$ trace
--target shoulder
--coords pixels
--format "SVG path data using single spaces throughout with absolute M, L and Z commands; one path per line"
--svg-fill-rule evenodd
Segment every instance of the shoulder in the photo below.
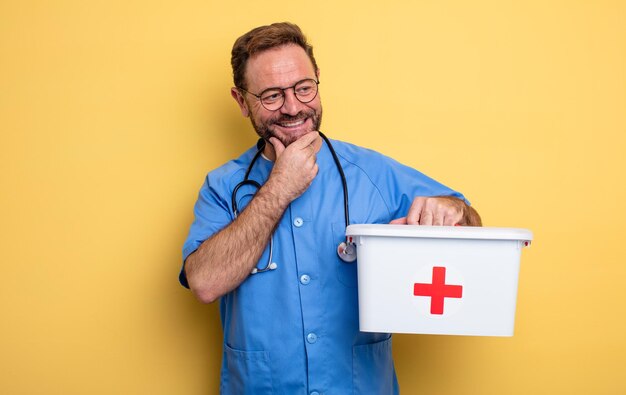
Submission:
M 383 157 L 385 156 L 371 149 L 363 147 L 350 143 L 338 140 L 330 139 L 331 142 L 337 154 L 344 159 L 350 162 L 356 162 L 365 160 L 370 159 L 374 157 Z
M 414 186 L 425 187 L 438 185 L 435 181 L 416 169 L 401 163 L 390 157 L 373 150 L 361 147 L 348 143 L 337 141 L 333 143 L 339 159 L 348 169 L 352 169 L 353 174 L 364 176 L 374 184 L 381 187 L 381 189 L 386 190 L 393 185 L 404 190 L 409 187 Z M 423 189 L 422 193 L 428 192 Z
M 231 160 L 216 168 L 208 172 L 205 182 L 205 187 L 208 187 L 217 191 L 230 191 L 234 186 L 234 181 L 243 177 L 256 151 L 256 147 L 251 147 L 238 158 Z
M 355 166 L 366 173 L 378 173 L 385 170 L 399 166 L 404 166 L 395 160 L 374 150 L 338 140 L 330 140 L 339 158 L 347 164 Z

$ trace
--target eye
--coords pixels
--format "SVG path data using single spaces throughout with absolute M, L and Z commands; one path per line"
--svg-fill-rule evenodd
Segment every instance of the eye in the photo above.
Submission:
M 272 91 L 264 93 L 261 97 L 261 100 L 266 103 L 272 103 L 277 101 L 281 99 L 282 97 L 282 92 L 278 91 Z
M 314 94 L 316 91 L 316 85 L 314 81 L 310 80 L 306 80 L 299 83 L 295 88 L 295 92 L 298 96 L 302 96 L 305 97 Z
M 312 87 L 310 86 L 299 86 L 297 89 L 297 93 L 303 95 L 305 95 L 311 92 L 312 91 Z
M 314 97 L 317 92 L 317 83 L 313 80 L 305 80 L 299 82 L 295 89 L 295 92 L 297 96 L 304 98 Z

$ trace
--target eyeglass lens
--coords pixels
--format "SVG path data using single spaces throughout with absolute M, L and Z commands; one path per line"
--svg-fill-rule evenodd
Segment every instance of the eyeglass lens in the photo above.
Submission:
M 316 80 L 308 79 L 299 82 L 292 87 L 286 88 L 274 88 L 263 91 L 260 95 L 260 100 L 263 106 L 268 110 L 272 111 L 281 108 L 284 102 L 285 96 L 285 90 L 293 89 L 295 95 L 298 100 L 303 103 L 307 103 L 312 101 L 316 97 L 318 88 Z

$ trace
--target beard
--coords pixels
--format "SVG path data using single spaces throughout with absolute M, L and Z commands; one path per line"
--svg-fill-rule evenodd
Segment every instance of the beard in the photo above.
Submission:
M 310 119 L 312 124 L 311 130 L 307 130 L 306 132 L 319 131 L 321 125 L 322 113 L 322 109 L 321 106 L 318 113 L 313 109 L 306 111 L 302 111 L 293 116 L 285 114 L 281 114 L 264 122 L 256 122 L 253 116 L 250 117 L 252 125 L 258 135 L 263 139 L 268 142 L 270 137 L 274 137 L 280 140 L 282 144 L 286 147 L 297 140 L 297 139 L 304 134 L 286 134 L 279 132 L 276 128 L 277 124 L 292 122 L 303 120 Z

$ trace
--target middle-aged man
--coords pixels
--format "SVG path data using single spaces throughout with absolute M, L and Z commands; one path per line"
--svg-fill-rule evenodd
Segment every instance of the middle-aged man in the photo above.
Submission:
M 465 203 L 461 195 L 420 173 L 376 152 L 335 140 L 325 141 L 319 132 L 322 114 L 318 69 L 311 47 L 298 27 L 286 22 L 255 28 L 235 41 L 231 58 L 235 87 L 230 90 L 244 117 L 249 117 L 260 141 L 237 158 L 210 172 L 201 188 L 195 208 L 195 219 L 184 247 L 180 281 L 204 303 L 219 300 L 224 336 L 220 391 L 225 394 L 396 394 L 398 387 L 392 357 L 390 333 L 360 333 L 358 325 L 356 262 L 344 262 L 339 256 L 348 254 L 345 243 L 344 191 L 340 170 L 345 173 L 351 224 L 392 223 L 431 225 L 480 225 L 479 215 Z M 331 146 L 336 152 L 338 164 L 334 160 Z

